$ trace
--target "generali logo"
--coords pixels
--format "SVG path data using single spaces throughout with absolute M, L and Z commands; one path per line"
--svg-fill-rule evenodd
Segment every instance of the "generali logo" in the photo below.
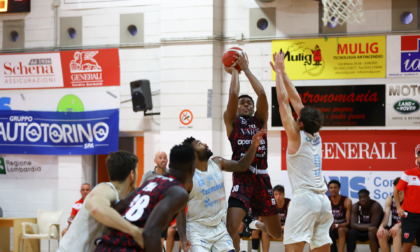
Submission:
M 98 54 L 98 51 L 85 51 L 81 52 L 77 50 L 74 54 L 74 59 L 70 63 L 70 68 L 72 84 L 74 86 L 93 86 L 102 85 L 103 81 L 102 76 L 102 68 L 99 64 L 94 57 Z
M 395 150 L 397 142 L 375 142 L 371 143 L 363 142 L 343 142 L 345 143 L 337 142 L 324 142 L 323 155 L 324 153 L 324 159 L 397 159 Z

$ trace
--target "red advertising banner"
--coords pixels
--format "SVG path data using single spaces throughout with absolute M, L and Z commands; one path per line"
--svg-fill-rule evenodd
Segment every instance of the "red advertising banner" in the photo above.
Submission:
M 321 132 L 323 154 L 322 165 L 322 170 L 351 171 L 403 171 L 412 168 L 416 166 L 416 154 L 420 149 L 420 130 L 409 130 L 393 131 L 387 130 L 353 131 L 330 131 L 326 130 Z M 286 160 L 287 142 L 287 136 L 284 130 L 281 134 L 282 160 L 282 170 L 287 170 Z
M 40 53 L 10 54 L 6 54 L 0 55 L 0 66 L 3 68 L 0 72 L 0 89 L 8 90 L 15 89 L 65 88 L 84 87 L 113 86 L 120 86 L 120 75 L 119 52 L 117 48 L 113 49 L 83 50 Z

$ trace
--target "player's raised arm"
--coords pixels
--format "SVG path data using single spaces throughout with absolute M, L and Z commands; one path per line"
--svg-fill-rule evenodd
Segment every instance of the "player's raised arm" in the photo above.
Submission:
M 219 166 L 221 170 L 228 172 L 244 172 L 248 170 L 253 161 L 258 147 L 263 137 L 266 133 L 266 130 L 263 129 L 254 135 L 252 139 L 252 143 L 250 148 L 248 150 L 244 157 L 243 157 L 239 160 L 227 160 L 220 157 L 214 157 L 212 160 Z
M 273 58 L 274 56 L 275 63 L 269 62 L 276 74 L 276 86 L 277 98 L 279 106 L 279 110 L 282 122 L 287 135 L 289 143 L 294 142 L 300 146 L 300 141 L 293 141 L 295 140 L 299 140 L 300 135 L 299 134 L 300 129 L 298 123 L 294 120 L 290 106 L 289 101 L 289 96 L 287 91 L 285 87 L 283 76 L 284 64 L 284 52 L 274 53 Z M 297 150 L 299 147 L 297 145 Z M 289 144 L 289 148 L 291 147 Z
M 163 198 L 156 206 L 147 220 L 143 233 L 145 251 L 162 251 L 162 245 L 160 235 L 163 230 L 169 225 L 174 215 L 178 213 L 184 209 L 188 201 L 188 195 L 187 191 L 183 188 L 178 186 L 173 186 L 166 191 Z
M 285 64 L 283 64 L 282 67 L 282 74 L 286 90 L 289 96 L 290 103 L 291 103 L 295 111 L 299 116 L 300 112 L 300 111 L 304 106 L 300 97 L 295 87 L 290 79 L 287 74 L 285 70 Z M 275 63 L 275 57 L 273 53 L 273 60 Z M 272 64 L 274 72 L 275 70 Z
M 233 56 L 237 59 L 237 63 L 241 68 L 244 72 L 250 82 L 251 85 L 258 97 L 257 101 L 255 117 L 256 117 L 262 122 L 264 130 L 265 129 L 267 129 L 268 114 L 268 103 L 266 94 L 264 89 L 262 85 L 259 80 L 255 77 L 248 67 L 248 63 L 244 56 L 241 54 L 240 54 Z
M 229 97 L 227 107 L 225 111 L 223 116 L 225 125 L 226 125 L 227 133 L 228 137 L 229 137 L 233 129 L 233 124 L 235 123 L 237 116 L 237 112 L 239 97 L 240 88 L 239 75 L 238 70 L 234 67 L 227 67 L 223 65 L 224 68 L 227 73 L 231 74 L 231 82 L 229 92 Z

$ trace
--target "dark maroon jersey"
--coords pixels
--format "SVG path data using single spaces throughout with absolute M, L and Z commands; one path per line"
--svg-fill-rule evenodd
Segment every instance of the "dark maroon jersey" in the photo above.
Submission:
M 240 117 L 237 119 L 233 127 L 233 129 L 229 138 L 233 152 L 232 156 L 232 160 L 238 160 L 245 155 L 250 147 L 252 142 L 252 138 L 254 134 L 263 129 L 261 122 L 254 116 L 247 119 Z M 257 150 L 255 157 L 251 165 L 255 168 L 260 169 L 267 169 L 267 137 L 268 136 L 264 135 Z
M 282 208 L 279 208 L 279 213 L 282 227 L 283 225 L 284 227 L 285 223 L 287 216 L 288 208 L 287 208 L 290 201 L 292 201 L 288 198 L 283 199 L 285 200 L 284 204 Z
M 359 215 L 360 223 L 371 223 L 372 217 L 371 206 L 377 201 L 370 199 L 370 207 L 368 209 L 364 210 L 360 204 L 360 202 L 356 203 L 358 204 Z
M 179 186 L 183 187 L 182 183 L 175 178 L 169 175 L 164 175 L 158 176 L 155 179 L 148 181 L 138 188 L 137 188 L 135 193 L 131 200 L 131 202 L 122 216 L 133 224 L 144 229 L 144 227 L 148 218 L 157 204 L 162 200 L 163 196 L 168 189 L 174 186 Z M 140 252 L 143 251 L 130 235 L 111 228 L 109 233 L 101 237 L 99 244 L 95 250 L 96 252 L 101 251 L 121 251 L 122 248 L 125 251 L 136 251 Z M 175 219 L 175 215 L 172 220 Z
M 392 217 L 391 223 L 391 227 L 392 227 L 397 224 L 401 222 L 401 218 L 398 214 L 397 208 L 394 200 L 394 198 L 392 195 L 391 215 Z M 404 201 L 401 201 L 401 206 L 403 202 Z
M 341 197 L 339 203 L 336 205 L 334 205 L 331 199 L 331 196 L 329 196 L 329 199 L 331 202 L 332 213 L 334 217 L 334 224 L 346 223 L 346 213 L 347 209 L 345 207 L 345 200 L 348 198 L 345 196 L 341 195 Z

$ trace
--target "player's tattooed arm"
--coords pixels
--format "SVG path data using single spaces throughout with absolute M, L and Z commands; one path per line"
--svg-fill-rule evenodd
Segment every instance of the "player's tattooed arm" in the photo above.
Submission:
M 235 160 L 227 160 L 220 157 L 216 157 L 212 159 L 220 168 L 221 170 L 229 172 L 244 172 L 248 170 L 250 165 L 251 165 L 256 153 L 258 147 L 262 139 L 266 132 L 267 131 L 263 129 L 253 136 L 251 147 L 248 150 L 244 157 L 237 161 Z
M 174 215 L 184 210 L 186 205 L 188 201 L 188 195 L 187 191 L 183 188 L 178 186 L 173 186 L 166 191 L 164 195 L 162 200 L 156 205 L 149 217 L 144 228 L 143 234 L 145 251 L 162 251 L 162 245 L 160 236 L 162 231 L 169 225 Z
M 225 71 L 230 74 L 232 75 L 231 80 L 231 82 L 229 92 L 229 97 L 227 107 L 225 111 L 223 116 L 225 125 L 227 130 L 227 132 L 228 138 L 231 133 L 233 129 L 233 125 L 236 120 L 237 116 L 237 112 L 238 106 L 240 87 L 239 78 L 239 74 L 236 68 L 234 67 L 229 67 L 224 66 Z
M 244 72 L 250 82 L 251 85 L 258 97 L 256 107 L 256 111 L 255 115 L 263 124 L 263 128 L 267 129 L 268 113 L 269 115 L 268 108 L 268 102 L 266 93 L 263 86 L 260 82 L 250 70 L 248 66 L 249 65 L 247 61 L 243 55 L 236 55 L 234 56 L 237 60 L 237 63 L 241 68 Z

